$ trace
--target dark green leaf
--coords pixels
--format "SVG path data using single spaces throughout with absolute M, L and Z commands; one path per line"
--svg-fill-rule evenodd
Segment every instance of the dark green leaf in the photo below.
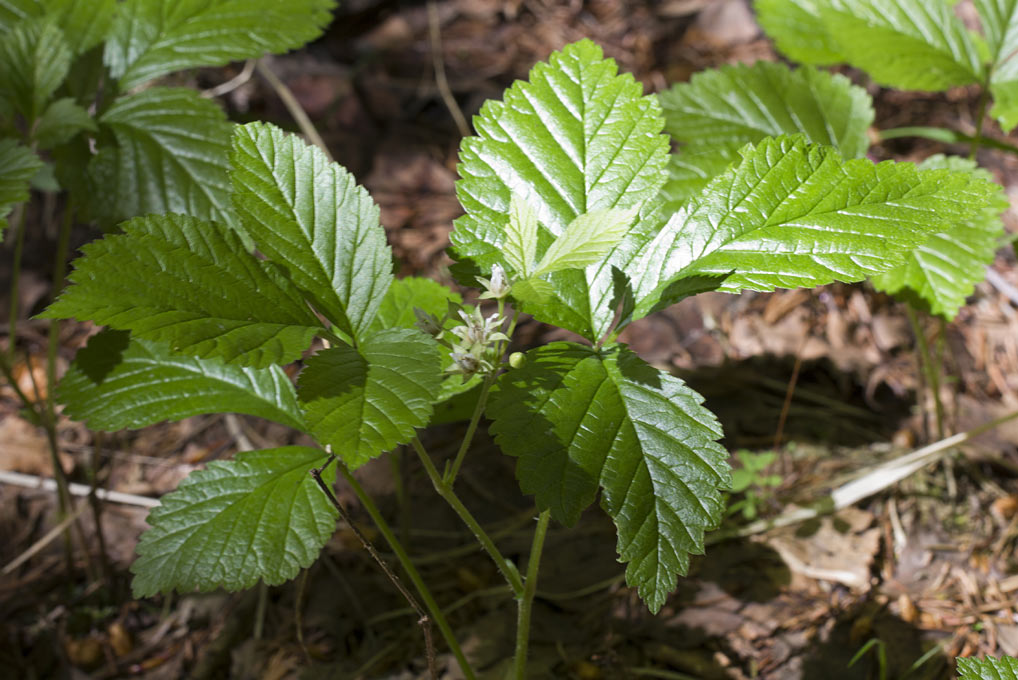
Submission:
M 730 478 L 726 451 L 716 443 L 722 432 L 714 416 L 701 405 L 702 398 L 676 378 L 653 369 L 624 347 L 610 346 L 600 350 L 569 343 L 554 343 L 528 352 L 526 365 L 502 375 L 487 407 L 496 441 L 506 453 L 518 457 L 517 474 L 524 492 L 534 494 L 539 507 L 551 509 L 554 518 L 572 525 L 602 488 L 602 505 L 617 525 L 619 558 L 627 564 L 627 582 L 636 587 L 653 612 L 658 610 L 674 587 L 677 575 L 687 572 L 690 553 L 703 553 L 703 532 L 716 526 L 724 510 L 720 490 L 728 487 Z
M 16 204 L 25 201 L 29 198 L 29 183 L 31 179 L 39 170 L 42 165 L 41 160 L 29 149 L 18 144 L 14 139 L 0 139 L 0 237 L 8 225 L 7 216 Z
M 436 342 L 418 331 L 409 329 L 388 329 L 367 337 L 358 349 L 347 346 L 337 346 L 318 353 L 308 360 L 298 380 L 298 395 L 306 413 L 305 418 L 312 433 L 321 444 L 328 445 L 350 468 L 356 468 L 376 456 L 410 440 L 416 428 L 427 426 L 443 375 Z
M 12 28 L 19 20 L 46 17 L 52 19 L 62 30 L 69 46 L 74 55 L 78 55 L 99 44 L 105 38 L 110 25 L 116 0 L 0 0 L 0 35 Z
M 45 18 L 25 21 L 16 25 L 0 41 L 0 97 L 32 123 L 40 116 L 51 96 L 64 80 L 70 67 L 72 54 L 63 33 L 53 20 Z
M 392 280 L 391 252 L 379 220 L 379 210 L 365 190 L 357 185 L 353 176 L 327 158 L 319 149 L 306 145 L 297 137 L 267 124 L 254 123 L 236 128 L 233 138 L 232 171 L 234 205 L 247 231 L 264 254 L 288 269 L 292 278 L 319 310 L 349 336 L 358 337 L 366 332 Z
M 87 111 L 70 98 L 61 98 L 50 103 L 39 120 L 34 132 L 34 137 L 40 148 L 49 149 L 66 142 L 79 132 L 83 130 L 93 131 L 97 129 L 95 122 Z
M 217 360 L 192 358 L 171 353 L 165 345 L 129 337 L 128 332 L 107 330 L 91 338 L 87 346 L 78 352 L 72 365 L 59 384 L 58 397 L 69 417 L 86 422 L 91 429 L 110 431 L 141 428 L 163 421 L 173 421 L 200 414 L 237 413 L 264 418 L 301 430 L 305 428 L 293 385 L 280 367 L 274 365 L 261 369 L 225 364 Z
M 42 316 L 53 318 L 77 317 L 131 332 L 144 339 L 168 342 L 174 350 L 202 358 L 217 357 L 229 362 L 259 367 L 296 360 L 309 346 L 312 338 L 322 325 L 278 267 L 246 252 L 238 236 L 223 226 L 179 215 L 139 217 L 124 224 L 123 232 L 86 245 L 70 277 L 72 283 Z
M 143 534 L 137 548 L 139 557 L 130 567 L 135 576 L 131 587 L 136 598 L 154 595 L 161 592 L 217 589 L 239 590 L 251 587 L 261 580 L 275 586 L 295 577 L 300 569 L 310 566 L 335 530 L 337 512 L 308 473 L 328 460 L 321 450 L 294 446 L 238 454 L 235 461 L 212 461 L 205 470 L 194 471 L 175 491 L 163 497 L 146 519 L 152 528 Z M 334 466 L 323 474 L 323 480 L 332 485 L 336 476 Z
M 1018 680 L 1018 659 L 1009 656 L 999 658 L 989 657 L 982 659 L 960 657 L 956 659 L 959 676 L 959 680 Z

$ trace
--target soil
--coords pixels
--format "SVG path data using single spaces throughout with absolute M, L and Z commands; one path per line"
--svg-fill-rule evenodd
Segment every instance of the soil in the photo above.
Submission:
M 529 678 L 672 678 L 789 680 L 952 677 L 956 655 L 1018 654 L 1018 426 L 1004 426 L 960 447 L 949 457 L 834 515 L 756 532 L 742 512 L 733 513 L 658 615 L 651 615 L 624 581 L 611 521 L 595 506 L 573 528 L 551 525 L 533 617 Z M 468 117 L 555 49 L 585 36 L 593 39 L 652 92 L 717 64 L 779 59 L 744 0 L 446 0 L 433 5 L 393 0 L 344 1 L 326 35 L 304 49 L 267 62 L 294 93 L 339 161 L 372 192 L 402 271 L 449 282 L 448 235 L 460 210 L 454 193 L 460 131 L 435 79 L 433 32 L 441 34 L 438 56 L 457 106 Z M 415 616 L 346 526 L 341 526 L 317 562 L 292 583 L 240 593 L 185 594 L 134 600 L 128 569 L 148 508 L 130 503 L 82 502 L 69 551 L 53 530 L 56 510 L 52 492 L 0 484 L 0 547 L 4 566 L 39 548 L 0 577 L 0 678 L 427 678 L 424 642 Z M 751 489 L 754 513 L 767 519 L 823 498 L 846 477 L 937 439 L 929 392 L 916 363 L 915 338 L 900 303 L 860 283 L 762 294 L 703 294 L 634 324 L 622 338 L 645 359 L 688 380 L 723 421 L 729 450 L 776 450 L 779 484 Z M 436 496 L 414 457 L 397 450 L 356 472 L 398 531 L 483 678 L 503 678 L 513 651 L 516 603 L 468 531 Z M 251 418 L 198 417 L 134 432 L 100 435 L 62 417 L 58 430 L 62 465 L 72 480 L 155 500 L 208 461 L 231 456 L 246 441 L 261 448 L 298 442 L 285 428 Z M 1009 246 L 997 253 L 995 283 L 981 283 L 954 322 L 921 319 L 930 341 L 942 336 L 948 431 L 962 432 L 1018 408 L 1018 268 Z M 514 481 L 513 461 L 497 451 L 482 429 L 456 489 L 510 560 L 526 563 L 535 512 Z M 19 382 L 26 393 L 44 382 L 47 325 L 27 318 L 47 304 L 57 205 L 39 200 L 31 204 L 17 337 Z M 927 124 L 974 132 L 977 93 L 963 88 L 940 94 L 889 92 L 869 83 L 862 73 L 841 70 L 876 98 L 876 129 Z M 51 463 L 43 432 L 22 417 L 12 390 L 0 387 L 0 470 L 49 477 Z M 264 119 L 298 130 L 274 91 L 256 75 L 219 98 L 234 120 Z M 967 148 L 906 137 L 873 147 L 873 159 L 919 160 L 934 153 L 967 154 Z M 1018 196 L 1018 157 L 985 148 L 977 156 L 1012 197 Z M 425 443 L 441 460 L 453 456 L 465 425 L 452 423 L 429 429 Z M 61 371 L 96 328 L 65 323 L 60 338 Z M 349 489 L 340 486 L 337 494 L 389 562 L 396 562 Z M 518 349 L 562 337 L 561 332 L 528 320 L 519 327 Z M 198 88 L 211 88 L 242 72 L 239 64 L 189 75 Z M 9 310 L 11 239 L 0 258 L 0 310 Z M 455 661 L 438 642 L 440 678 L 461 678 Z M 99 235 L 80 225 L 71 244 L 77 247 Z M 1010 233 L 1018 228 L 1010 210 L 1004 220 Z M 989 120 L 987 134 L 1006 139 Z

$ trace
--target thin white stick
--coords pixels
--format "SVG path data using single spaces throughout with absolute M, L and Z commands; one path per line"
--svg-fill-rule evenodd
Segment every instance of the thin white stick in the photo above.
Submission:
M 73 522 L 81 515 L 88 506 L 87 502 L 81 502 L 75 512 L 67 517 L 37 541 L 29 548 L 9 563 L 0 571 L 0 575 L 8 575 L 14 571 L 22 564 L 40 551 L 47 545 L 58 537 Z
M 52 479 L 31 475 L 6 471 L 0 471 L 0 482 L 16 486 L 54 491 L 56 490 L 56 482 Z M 101 500 L 142 507 L 155 507 L 161 502 L 154 498 L 102 489 L 95 489 L 96 497 Z M 84 497 L 90 495 L 92 490 L 89 486 L 77 483 L 69 483 L 69 490 L 71 495 Z

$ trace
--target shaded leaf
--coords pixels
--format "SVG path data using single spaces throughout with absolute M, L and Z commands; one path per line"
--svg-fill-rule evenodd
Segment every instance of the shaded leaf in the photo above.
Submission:
M 379 220 L 379 210 L 368 194 L 345 169 L 329 161 L 320 150 L 275 127 L 260 122 L 237 127 L 233 136 L 232 173 L 234 205 L 247 231 L 264 254 L 286 268 L 295 284 L 302 289 L 318 310 L 351 337 L 360 337 L 368 330 L 392 280 L 391 252 Z
M 91 429 L 110 431 L 141 428 L 163 421 L 174 421 L 200 414 L 236 413 L 265 418 L 299 430 L 305 429 L 293 385 L 282 369 L 275 365 L 259 369 L 228 364 L 212 359 L 199 359 L 171 353 L 166 345 L 129 337 L 128 332 L 107 330 L 91 338 L 87 346 L 79 351 L 68 371 L 59 383 L 58 398 L 70 418 L 86 422 Z
M 27 200 L 29 196 L 29 182 L 42 166 L 41 160 L 29 149 L 20 145 L 13 139 L 0 139 L 0 237 L 8 225 L 7 217 L 15 205 Z
M 287 363 L 300 357 L 321 325 L 300 294 L 273 263 L 257 259 L 246 251 L 237 235 L 221 225 L 178 215 L 140 217 L 123 224 L 123 232 L 86 245 L 70 277 L 71 284 L 42 316 L 50 318 L 75 317 L 135 333 L 139 338 L 167 342 L 176 351 L 204 358 L 218 357 L 228 362 L 261 367 L 274 363 Z
M 61 98 L 50 103 L 40 118 L 34 132 L 34 137 L 40 148 L 49 149 L 68 141 L 81 130 L 96 131 L 97 127 L 95 122 L 87 111 L 70 98 Z
M 62 31 L 50 17 L 22 22 L 16 25 L 0 41 L 0 97 L 32 123 L 41 115 L 50 97 L 61 84 L 70 69 L 72 54 Z
M 281 584 L 312 564 L 335 530 L 337 512 L 309 474 L 310 469 L 321 466 L 327 459 L 322 450 L 293 446 L 237 454 L 234 461 L 212 461 L 205 470 L 195 471 L 151 511 L 147 519 L 151 528 L 143 534 L 137 546 L 138 558 L 131 566 L 133 595 L 137 598 L 177 591 L 250 588 L 260 580 L 271 586 Z M 322 476 L 328 485 L 334 484 L 335 468 L 331 466 Z
M 718 525 L 724 508 L 720 490 L 729 486 L 730 475 L 726 451 L 716 442 L 722 432 L 714 416 L 701 405 L 702 398 L 676 378 L 653 369 L 621 345 L 598 350 L 571 343 L 554 343 L 528 352 L 526 365 L 501 375 L 487 409 L 497 443 L 505 452 L 518 458 L 517 475 L 524 493 L 534 494 L 538 506 L 563 523 L 573 524 L 602 488 L 602 505 L 617 525 L 620 561 L 627 562 L 627 582 L 636 587 L 649 608 L 656 613 L 675 586 L 677 575 L 687 572 L 690 554 L 703 553 L 703 532 Z
M 0 0 L 0 34 L 10 29 L 18 22 L 25 19 L 48 17 L 62 30 L 68 45 L 74 55 L 78 55 L 97 45 L 104 40 L 110 27 L 116 0 L 89 0 L 85 2 L 78 0 Z

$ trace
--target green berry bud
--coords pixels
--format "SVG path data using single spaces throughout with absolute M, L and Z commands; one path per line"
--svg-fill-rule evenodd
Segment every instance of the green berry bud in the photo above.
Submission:
M 509 357 L 509 363 L 511 367 L 516 369 L 521 368 L 526 364 L 527 358 L 525 354 L 521 352 L 513 352 Z

